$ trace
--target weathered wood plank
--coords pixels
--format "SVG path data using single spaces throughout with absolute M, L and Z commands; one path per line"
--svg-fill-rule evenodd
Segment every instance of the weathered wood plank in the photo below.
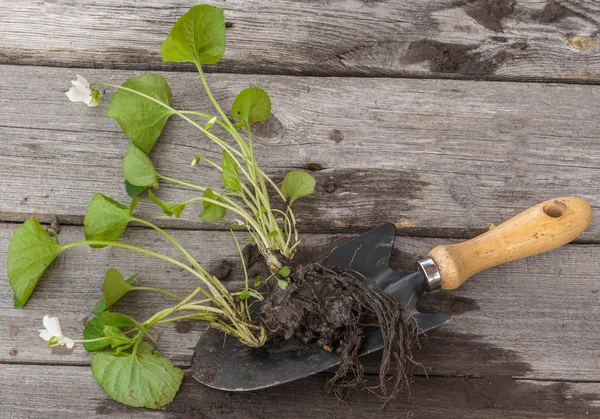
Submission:
M 503 375 L 532 378 L 600 381 L 600 327 L 597 320 L 600 316 L 600 290 L 595 273 L 600 256 L 600 245 L 569 245 L 556 251 L 493 269 L 477 276 L 452 293 L 437 291 L 423 298 L 422 310 L 454 314 L 453 321 L 421 339 L 422 349 L 416 352 L 416 359 L 426 365 L 429 374 L 466 376 Z M 24 310 L 12 309 L 12 294 L 4 271 L 0 275 L 0 363 L 42 363 L 82 365 L 90 363 L 90 356 L 78 345 L 72 351 L 48 349 L 37 335 L 44 314 L 61 318 L 65 335 L 73 338 L 80 335 L 91 308 L 100 296 L 102 279 L 107 268 L 115 267 L 127 275 L 140 272 L 139 283 L 163 287 L 183 296 L 197 285 L 192 278 L 164 263 L 115 249 L 76 248 L 60 256 L 41 282 Z M 237 266 L 235 246 L 228 233 L 215 231 L 175 231 L 175 235 L 208 269 L 214 269 L 224 257 Z M 181 366 L 189 365 L 196 342 L 205 327 L 197 323 L 166 324 L 157 330 L 160 336 L 159 349 Z M 415 260 L 424 255 L 442 240 L 404 237 L 397 240 L 393 263 L 397 268 L 412 269 Z M 145 319 L 160 307 L 167 307 L 170 302 L 161 296 L 143 293 L 126 297 L 127 310 L 134 318 Z M 144 229 L 129 229 L 124 240 L 153 249 L 163 249 L 169 256 L 178 257 L 176 251 L 156 234 Z M 351 236 L 307 235 L 306 249 L 298 258 L 305 259 L 324 253 Z M 5 260 L 7 244 L 14 225 L 1 224 L 0 229 L 0 260 Z M 82 238 L 81 227 L 63 227 L 60 236 L 64 243 Z M 232 287 L 240 286 L 241 274 L 235 266 L 227 283 Z M 374 370 L 378 359 L 376 355 L 369 360 L 370 370 Z
M 453 416 L 467 419 L 494 418 L 592 418 L 600 414 L 600 383 L 581 383 L 520 381 L 505 377 L 465 378 L 417 377 L 411 388 L 411 398 L 400 396 L 381 410 L 381 400 L 367 392 L 353 393 L 349 399 L 350 407 L 337 402 L 334 396 L 323 391 L 324 376 L 320 375 L 289 384 L 250 393 L 227 393 L 205 387 L 187 376 L 174 402 L 164 411 L 153 411 L 128 407 L 109 400 L 86 367 L 0 365 L 0 409 L 8 414 L 7 418 L 47 418 L 50 413 L 53 418 L 79 417 L 92 418 L 187 418 L 264 418 L 268 417 L 342 419 L 364 418 L 376 416 L 383 419 L 405 417 L 413 418 L 446 419 L 451 411 Z
M 485 77 L 503 79 L 541 79 L 591 81 L 600 81 L 600 39 L 598 35 L 600 8 L 594 0 L 548 1 L 526 0 L 437 0 L 433 1 L 401 0 L 378 2 L 362 0 L 297 2 L 284 0 L 271 1 L 259 0 L 218 0 L 211 3 L 225 8 L 225 16 L 230 25 L 227 31 L 228 49 L 222 64 L 212 70 L 234 72 L 332 76 L 388 76 Z M 176 19 L 197 2 L 185 0 L 170 1 L 156 0 L 131 3 L 115 0 L 84 4 L 61 1 L 49 2 L 35 0 L 26 2 L 3 1 L 0 19 L 0 63 L 100 68 L 172 69 L 173 65 L 161 63 L 159 48 Z M 175 66 L 191 71 L 191 66 Z
M 394 222 L 406 235 L 467 236 L 507 219 L 528 206 L 559 195 L 578 195 L 588 199 L 596 209 L 600 208 L 600 185 L 596 180 L 600 163 L 599 120 L 597 113 L 600 87 L 435 80 L 318 78 L 214 75 L 208 78 L 218 99 L 228 108 L 238 90 L 254 83 L 266 87 L 273 99 L 273 117 L 267 124 L 255 128 L 254 135 L 257 160 L 279 180 L 286 169 L 297 168 L 313 169 L 318 182 L 316 195 L 297 203 L 297 211 L 303 231 L 345 231 L 369 228 L 386 221 Z M 76 71 L 43 67 L 1 66 L 0 71 L 1 106 L 0 131 L 3 146 L 0 175 L 6 184 L 0 202 L 0 218 L 5 221 L 22 221 L 32 212 L 49 221 L 55 214 L 62 223 L 80 224 L 88 203 L 95 192 L 102 192 L 120 200 L 127 200 L 121 181 L 121 159 L 128 142 L 115 122 L 105 117 L 103 110 L 67 102 L 64 93 Z M 218 175 L 205 166 L 188 167 L 193 155 L 200 153 L 219 160 L 218 150 L 184 121 L 172 118 L 152 155 L 161 173 L 213 186 L 220 184 Z M 166 73 L 174 92 L 175 107 L 211 109 L 193 73 Z M 144 201 L 139 208 L 140 214 L 167 227 L 213 228 L 197 218 L 197 208 L 183 212 L 182 220 L 166 219 L 156 207 Z M 90 79 L 120 83 L 139 72 L 94 70 L 83 72 Z M 158 192 L 165 199 L 184 199 L 192 195 L 166 186 Z M 583 239 L 600 241 L 600 224 L 594 222 Z

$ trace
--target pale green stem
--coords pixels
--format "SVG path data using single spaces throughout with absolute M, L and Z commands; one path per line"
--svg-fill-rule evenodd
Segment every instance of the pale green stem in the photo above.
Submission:
M 138 222 L 147 226 L 155 230 L 161 234 L 174 244 L 188 260 L 198 271 L 206 275 L 210 275 L 191 255 L 183 246 L 168 233 L 159 227 L 148 221 L 135 217 L 131 217 L 131 220 Z
M 183 298 L 167 291 L 159 288 L 149 287 L 134 287 L 133 290 L 138 291 L 148 291 L 160 293 L 170 297 L 181 301 Z
M 212 284 L 205 279 L 200 273 L 187 265 L 177 260 L 161 254 L 142 248 L 124 243 L 118 242 L 94 240 L 86 240 L 82 241 L 74 242 L 63 245 L 63 250 L 82 245 L 91 245 L 110 246 L 123 248 L 145 254 L 173 264 L 189 272 L 200 279 L 202 282 L 206 283 L 209 288 L 212 288 Z M 201 291 L 213 302 L 217 303 L 216 297 L 212 295 L 205 290 Z
M 224 196 L 223 200 L 228 202 L 230 205 L 220 201 L 207 198 L 202 196 L 190 199 L 185 203 L 190 203 L 199 201 L 211 203 L 226 209 L 241 216 L 246 222 L 249 225 L 256 231 L 256 233 L 267 249 L 270 248 L 269 241 L 262 230 L 261 227 L 252 216 L 232 200 Z M 207 189 L 185 182 L 159 175 L 159 179 L 201 191 L 207 190 Z
M 249 289 L 249 278 L 247 269 L 242 250 L 240 246 L 236 236 L 234 232 L 230 229 L 232 235 L 238 251 L 242 265 L 245 277 L 245 290 L 248 291 Z M 243 304 L 249 321 L 251 320 L 251 316 L 249 311 L 248 302 L 249 300 L 245 299 Z

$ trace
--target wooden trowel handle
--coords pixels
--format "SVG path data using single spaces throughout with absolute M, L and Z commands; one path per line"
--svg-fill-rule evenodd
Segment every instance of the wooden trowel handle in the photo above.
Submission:
M 543 202 L 528 209 L 476 238 L 457 244 L 436 246 L 429 254 L 437 266 L 441 279 L 441 288 L 448 290 L 457 288 L 466 280 L 480 271 L 508 262 L 543 253 L 566 244 L 578 237 L 589 225 L 592 219 L 592 209 L 585 199 L 574 197 L 562 197 Z

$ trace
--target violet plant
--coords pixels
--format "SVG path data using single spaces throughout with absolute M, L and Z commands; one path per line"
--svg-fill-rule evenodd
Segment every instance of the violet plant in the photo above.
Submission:
M 198 279 L 201 283 L 188 296 L 178 296 L 166 290 L 134 284 L 137 274 L 126 279 L 115 269 L 108 269 L 103 284 L 104 296 L 92 310 L 97 315 L 86 324 L 81 340 L 63 337 L 58 319 L 46 316 L 40 335 L 50 346 L 83 344 L 86 350 L 95 353 L 92 359 L 92 374 L 112 398 L 127 405 L 160 409 L 174 399 L 183 378 L 183 372 L 151 346 L 156 342 L 150 331 L 159 325 L 183 319 L 201 320 L 252 347 L 262 346 L 267 340 L 266 328 L 251 317 L 250 301 L 260 301 L 264 297 L 249 280 L 240 245 L 233 231 L 242 227 L 249 232 L 272 272 L 270 279 L 284 289 L 290 269 L 285 263 L 293 258 L 300 243 L 295 217 L 291 206 L 298 199 L 314 193 L 315 181 L 309 174 L 297 170 L 289 172 L 279 187 L 259 166 L 254 155 L 251 124 L 269 119 L 272 103 L 267 93 L 257 86 L 244 89 L 237 96 L 228 115 L 214 98 L 202 70 L 202 65 L 217 64 L 225 52 L 225 26 L 222 9 L 204 4 L 193 7 L 179 19 L 162 45 L 160 52 L 165 62 L 190 62 L 196 65 L 201 83 L 216 113 L 174 109 L 171 105 L 172 93 L 166 80 L 159 75 L 151 73 L 129 79 L 121 85 L 88 81 L 78 75 L 67 95 L 71 101 L 99 106 L 105 88 L 115 88 L 106 115 L 116 120 L 131 142 L 123 158 L 123 175 L 128 195 L 133 199 L 128 206 L 99 193 L 92 198 L 84 219 L 85 240 L 62 244 L 53 229 L 46 231 L 33 216 L 15 230 L 9 245 L 7 265 L 9 280 L 13 290 L 15 308 L 24 307 L 46 269 L 59 254 L 75 246 L 117 247 L 162 260 L 183 269 Z M 231 231 L 240 255 L 245 275 L 245 287 L 234 292 L 228 290 L 219 279 L 210 273 L 170 234 L 156 225 L 133 214 L 140 196 L 144 193 L 168 215 L 179 217 L 189 204 L 202 201 L 203 211 L 198 215 L 207 222 L 216 222 L 229 216 L 234 220 Z M 149 156 L 167 121 L 171 116 L 178 116 L 191 124 L 223 151 L 220 163 L 203 156 L 194 156 L 192 166 L 203 162 L 221 173 L 222 189 L 160 175 Z M 141 321 L 109 309 L 125 295 L 134 291 L 158 292 L 173 299 L 176 303 Z M 186 262 L 119 240 L 124 230 L 132 222 L 142 224 L 162 235 L 178 249 Z M 163 202 L 154 193 L 160 184 L 176 184 L 197 194 L 182 202 Z M 283 202 L 283 211 L 274 207 L 269 196 L 270 191 Z M 229 135 L 230 140 L 221 139 L 212 129 L 216 124 Z

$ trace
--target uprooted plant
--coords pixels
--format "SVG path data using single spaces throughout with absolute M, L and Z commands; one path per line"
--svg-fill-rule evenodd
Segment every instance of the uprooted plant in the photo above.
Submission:
M 194 7 L 179 19 L 160 49 L 164 62 L 192 62 L 197 68 L 201 83 L 217 115 L 191 110 L 179 110 L 171 106 L 172 94 L 166 79 L 151 73 L 129 79 L 121 85 L 97 82 L 90 84 L 79 75 L 67 95 L 72 100 L 98 107 L 105 88 L 115 88 L 106 115 L 116 120 L 131 142 L 123 158 L 123 174 L 126 190 L 132 201 L 129 207 L 99 193 L 92 198 L 84 219 L 85 240 L 62 244 L 56 232 L 44 229 L 33 216 L 16 230 L 10 242 L 8 254 L 8 275 L 14 294 L 15 307 L 23 307 L 46 269 L 57 256 L 67 249 L 79 246 L 103 247 L 112 246 L 154 257 L 183 269 L 201 282 L 188 296 L 180 296 L 163 289 L 133 284 L 137 274 L 125 279 L 116 269 L 108 269 L 104 281 L 104 297 L 92 310 L 96 316 L 86 324 L 81 341 L 64 338 L 57 318 L 44 317 L 45 330 L 40 334 L 52 346 L 82 342 L 86 350 L 95 353 L 92 362 L 93 375 L 112 398 L 127 405 L 160 408 L 173 401 L 184 374 L 151 346 L 155 339 L 150 330 L 162 324 L 188 318 L 203 321 L 251 347 L 261 347 L 270 337 L 301 338 L 307 343 L 315 342 L 328 351 L 339 351 L 341 358 L 341 369 L 329 383 L 334 390 L 363 386 L 363 370 L 358 358 L 365 327 L 381 327 L 386 343 L 381 370 L 381 387 L 385 395 L 386 374 L 396 360 L 393 396 L 408 380 L 407 368 L 414 334 L 414 323 L 394 301 L 366 284 L 364 278 L 328 265 L 325 260 L 305 265 L 296 265 L 293 260 L 300 241 L 292 204 L 298 199 L 314 193 L 315 181 L 308 173 L 296 170 L 287 173 L 279 187 L 260 167 L 255 158 L 252 137 L 252 124 L 269 119 L 272 100 L 260 87 L 245 88 L 235 97 L 229 116 L 214 98 L 201 66 L 220 62 L 225 50 L 225 27 L 222 9 L 201 4 Z M 209 224 L 229 217 L 234 221 L 231 230 L 245 275 L 245 287 L 232 292 L 202 266 L 171 234 L 149 221 L 132 215 L 142 194 L 146 194 L 166 215 L 179 217 L 188 205 L 201 201 L 203 209 L 199 216 Z M 171 116 L 181 117 L 221 149 L 221 163 L 200 155 L 193 157 L 192 167 L 200 163 L 220 172 L 223 188 L 212 188 L 165 176 L 158 172 L 149 155 Z M 131 291 L 159 292 L 177 302 L 142 321 L 108 309 Z M 163 236 L 180 251 L 186 263 L 160 253 L 119 240 L 127 225 L 133 222 L 151 228 Z M 267 264 L 265 279 L 250 279 L 235 229 L 246 229 Z M 197 194 L 182 202 L 164 202 L 154 194 L 160 184 L 175 184 Z M 262 304 L 261 315 L 255 316 L 250 309 L 252 303 Z M 215 125 L 231 137 L 226 141 L 215 133 Z M 272 204 L 269 192 L 283 202 L 279 209 Z M 353 373 L 352 379 L 344 379 L 347 372 Z

